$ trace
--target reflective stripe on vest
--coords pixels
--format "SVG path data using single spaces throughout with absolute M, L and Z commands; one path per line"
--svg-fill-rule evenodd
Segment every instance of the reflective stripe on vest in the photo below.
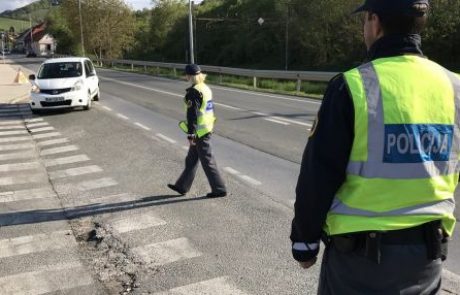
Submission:
M 345 74 L 345 79 L 351 92 L 355 109 L 355 138 L 347 172 L 346 181 L 339 190 L 331 206 L 326 222 L 325 231 L 330 235 L 369 230 L 392 230 L 410 227 L 441 218 L 447 234 L 452 234 L 455 223 L 453 193 L 458 182 L 460 147 L 460 79 L 450 72 L 433 63 L 418 57 L 411 56 L 381 59 L 361 66 Z M 433 107 L 435 111 L 432 115 L 429 108 L 423 107 L 417 110 L 417 101 L 420 97 L 421 104 L 437 99 L 438 105 Z M 424 84 L 423 79 L 415 80 L 416 76 L 411 76 L 421 70 L 425 79 L 437 75 L 433 85 Z M 426 94 L 417 88 L 418 83 L 431 86 L 433 90 Z M 391 68 L 396 65 L 401 68 L 397 72 Z M 437 85 L 440 90 L 438 95 L 435 90 Z M 403 77 L 409 77 L 406 82 Z M 415 106 L 413 112 L 410 106 Z M 453 86 L 453 90 L 447 86 Z

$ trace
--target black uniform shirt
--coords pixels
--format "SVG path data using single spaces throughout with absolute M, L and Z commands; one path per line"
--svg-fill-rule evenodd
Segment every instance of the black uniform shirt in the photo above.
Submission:
M 291 240 L 294 243 L 314 244 L 319 242 L 328 212 L 336 193 L 345 180 L 347 167 L 354 137 L 354 110 L 353 103 L 346 84 L 343 75 L 338 75 L 330 81 L 319 110 L 315 127 L 305 149 L 301 165 L 296 191 L 295 216 L 292 223 Z M 423 55 L 420 48 L 421 40 L 420 35 L 394 35 L 384 37 L 375 42 L 369 51 L 367 59 L 369 61 L 379 58 L 408 54 Z M 307 246 L 299 251 L 300 247 L 293 247 L 294 258 L 300 261 L 308 261 L 318 253 L 318 249 Z
M 203 97 L 201 93 L 196 89 L 195 89 L 193 85 L 192 87 L 186 89 L 185 102 L 187 106 L 187 118 L 188 134 L 192 135 L 193 133 L 194 135 L 197 127 L 197 122 L 199 113 L 199 109 L 200 109 L 203 101 Z

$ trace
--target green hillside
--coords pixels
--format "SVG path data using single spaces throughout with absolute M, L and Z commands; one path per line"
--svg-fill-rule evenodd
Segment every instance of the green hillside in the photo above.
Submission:
M 10 27 L 14 27 L 15 32 L 21 32 L 30 27 L 30 23 L 28 21 L 18 20 L 1 17 L 0 18 L 0 31 L 9 31 Z
M 32 20 L 37 22 L 44 19 L 46 15 L 51 7 L 51 4 L 49 0 L 39 0 L 41 1 L 36 1 L 30 4 L 20 8 L 10 11 L 10 10 L 0 13 L 0 17 L 4 17 L 9 18 L 23 20 L 28 20 L 30 15 L 32 16 Z

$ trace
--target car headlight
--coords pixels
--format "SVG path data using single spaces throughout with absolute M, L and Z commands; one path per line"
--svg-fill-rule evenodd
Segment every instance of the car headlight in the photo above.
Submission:
M 32 89 L 30 90 L 34 93 L 40 93 L 40 89 L 35 83 L 33 86 L 32 84 Z
M 82 81 L 78 81 L 78 83 L 77 81 L 71 89 L 71 91 L 80 91 L 82 89 L 83 85 Z

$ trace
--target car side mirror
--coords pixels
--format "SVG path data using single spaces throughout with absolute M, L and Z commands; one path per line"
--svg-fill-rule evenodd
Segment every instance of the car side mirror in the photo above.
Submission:
M 33 81 L 36 80 L 36 76 L 34 74 L 30 74 L 32 75 L 29 75 L 29 80 Z

